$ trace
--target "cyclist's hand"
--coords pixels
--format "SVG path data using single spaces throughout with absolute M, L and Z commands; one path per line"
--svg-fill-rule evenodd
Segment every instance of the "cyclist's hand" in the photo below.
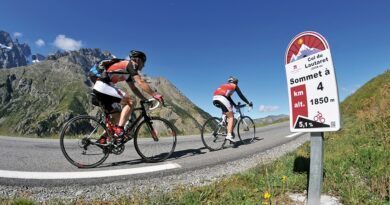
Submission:
M 253 108 L 253 103 L 251 102 L 247 105 L 249 105 L 249 107 Z
M 153 95 L 153 98 L 157 100 L 164 105 L 164 100 L 162 95 L 158 93 L 157 93 Z

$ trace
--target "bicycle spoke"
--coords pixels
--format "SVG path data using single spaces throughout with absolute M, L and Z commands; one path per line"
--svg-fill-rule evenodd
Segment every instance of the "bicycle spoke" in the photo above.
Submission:
M 243 116 L 240 120 L 238 124 L 237 129 L 238 135 L 242 143 L 247 144 L 247 143 L 251 143 L 255 138 L 256 131 L 254 122 L 251 118 L 247 116 Z
M 211 151 L 213 151 L 221 149 L 225 143 L 225 138 L 227 133 L 226 126 L 222 126 L 221 119 L 214 117 L 209 119 L 203 124 L 201 135 L 202 141 L 206 148 L 207 148 Z
M 161 118 L 155 117 L 151 117 L 150 121 L 144 121 L 139 124 L 136 131 L 136 136 L 134 139 L 134 144 L 137 152 L 142 158 L 148 162 L 155 162 L 162 161 L 168 158 L 173 152 L 175 148 L 176 144 L 176 133 L 173 128 L 169 121 Z
M 80 168 L 86 168 L 95 167 L 102 163 L 108 156 L 108 152 L 105 151 L 103 146 L 99 143 L 100 138 L 106 135 L 105 127 L 98 122 L 94 117 L 88 116 L 79 116 L 72 119 L 65 124 L 61 133 L 60 140 L 61 149 L 64 155 L 69 162 L 76 166 Z

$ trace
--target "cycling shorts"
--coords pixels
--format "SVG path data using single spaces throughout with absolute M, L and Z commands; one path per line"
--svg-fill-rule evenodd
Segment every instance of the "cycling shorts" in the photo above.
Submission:
M 217 107 L 221 108 L 224 113 L 233 111 L 233 107 L 229 100 L 225 97 L 221 95 L 217 95 L 213 97 L 213 104 Z
M 118 107 L 117 103 L 119 103 L 125 95 L 126 93 L 118 88 L 114 86 L 112 86 L 108 84 L 98 80 L 95 84 L 93 88 L 93 92 L 96 96 L 99 101 L 103 103 L 104 108 L 108 111 L 112 111 L 112 110 L 117 108 Z

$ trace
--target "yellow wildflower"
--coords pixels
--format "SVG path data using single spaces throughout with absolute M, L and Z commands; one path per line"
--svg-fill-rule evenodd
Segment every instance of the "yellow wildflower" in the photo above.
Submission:
M 287 180 L 287 176 L 282 176 L 282 182 L 286 182 Z
M 271 196 L 271 195 L 267 190 L 263 195 L 264 200 L 265 199 L 269 199 Z

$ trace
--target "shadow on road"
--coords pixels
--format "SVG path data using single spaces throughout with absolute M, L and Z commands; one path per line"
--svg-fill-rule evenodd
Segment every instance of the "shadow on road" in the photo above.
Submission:
M 264 139 L 265 138 L 261 138 L 255 137 L 253 140 L 253 141 L 250 139 L 246 139 L 242 141 L 240 141 L 232 145 L 234 146 L 231 147 L 235 148 L 238 148 L 239 146 L 243 146 L 255 143 Z
M 170 159 L 174 158 L 175 159 L 188 157 L 197 155 L 202 154 L 203 154 L 207 153 L 201 150 L 207 150 L 207 148 L 203 147 L 200 148 L 196 149 L 189 149 L 177 151 L 176 151 L 168 158 Z
M 110 163 L 106 163 L 100 166 L 99 167 L 99 168 L 112 167 L 118 166 L 133 165 L 144 163 L 145 162 L 141 159 L 135 159 L 137 160 L 132 160 L 122 161 Z

